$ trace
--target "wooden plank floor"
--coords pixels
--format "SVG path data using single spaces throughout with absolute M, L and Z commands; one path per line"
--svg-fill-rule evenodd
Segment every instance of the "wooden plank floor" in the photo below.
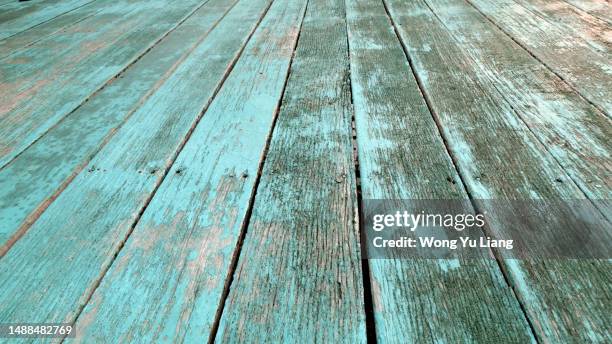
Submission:
M 0 323 L 70 323 L 76 325 L 76 338 L 55 338 L 54 342 L 191 342 L 572 343 L 612 343 L 612 264 L 609 259 L 553 260 L 474 259 L 365 259 L 359 247 L 363 199 L 465 200 L 473 210 L 484 206 L 480 200 L 550 199 L 591 201 L 608 223 L 612 220 L 612 5 L 606 0 L 206 0 L 166 1 L 124 0 L 16 1 L 0 0 Z M 509 224 L 492 214 L 490 233 L 506 234 Z M 612 244 L 612 232 L 596 237 L 603 246 Z

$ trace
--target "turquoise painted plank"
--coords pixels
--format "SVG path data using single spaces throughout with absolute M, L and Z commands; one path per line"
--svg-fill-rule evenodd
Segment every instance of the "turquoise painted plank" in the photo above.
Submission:
M 502 30 L 523 46 L 527 50 L 579 92 L 584 97 L 609 116 L 612 116 L 612 78 L 611 57 L 609 53 L 599 51 L 595 49 L 584 39 L 570 30 L 546 19 L 512 0 L 466 0 L 485 15 Z
M 0 261 L 0 279 L 2 283 L 0 290 L 0 323 L 27 322 L 73 322 L 86 303 L 123 244 L 138 219 L 200 118 L 203 110 L 210 102 L 240 54 L 250 35 L 267 8 L 268 3 L 260 1 L 239 3 L 209 35 L 129 119 L 118 131 L 113 138 L 74 179 L 24 235 Z M 139 289 L 145 285 L 134 285 L 129 288 Z
M 26 12 L 28 7 L 36 6 L 40 6 L 40 4 L 47 0 L 36 0 L 20 2 L 19 0 L 0 0 L 0 4 L 2 12 L 7 16 L 5 17 L 11 19 L 11 13 L 14 13 L 16 11 L 22 11 L 25 10 Z
M 103 90 L 48 132 L 0 171 L 0 257 L 9 248 L 54 199 L 87 164 L 95 154 L 115 134 L 117 130 L 163 83 L 204 39 L 235 1 L 212 0 L 198 9 L 194 14 Z
M 380 0 L 347 1 L 348 34 L 350 51 L 351 74 L 362 194 L 363 199 L 421 199 L 460 200 L 468 197 L 420 91 L 393 27 Z M 519 304 L 495 260 L 489 259 L 416 259 L 370 259 L 368 263 L 370 268 L 376 336 L 379 343 L 481 343 L 494 341 L 504 343 L 527 343 L 535 341 Z
M 584 39 L 592 47 L 601 52 L 610 56 L 612 48 L 612 28 L 609 22 L 607 22 L 583 11 L 562 0 L 516 0 L 522 5 L 537 15 L 542 17 L 551 22 L 557 23 L 567 29 Z
M 7 38 L 0 40 L 0 60 L 10 55 L 15 54 L 35 43 L 63 30 L 65 30 L 71 26 L 92 16 L 106 7 L 108 7 L 108 2 L 97 0 L 60 15 L 50 20 L 24 31 Z
M 583 200 L 587 197 L 563 170 L 523 122 L 517 118 L 516 111 L 474 61 L 423 1 L 406 2 L 386 1 L 401 38 L 406 47 L 425 95 L 429 100 L 444 137 L 468 191 L 479 206 L 485 206 L 477 200 L 487 199 L 506 200 L 510 199 Z M 601 295 L 610 294 L 611 261 L 593 259 L 571 260 L 508 260 L 501 262 L 506 275 L 525 311 L 539 341 L 555 343 L 588 342 L 609 342 L 612 335 L 609 329 L 609 302 L 601 300 Z M 511 227 L 493 212 L 488 218 L 492 234 L 501 237 Z M 610 233 L 593 232 L 593 245 L 611 242 Z M 553 209 L 550 219 L 563 219 L 570 209 Z M 543 224 L 538 230 L 546 234 L 559 227 L 549 224 Z M 556 182 L 557 177 L 565 182 Z
M 50 0 L 22 7 L 14 11 L 0 11 L 0 40 L 4 39 L 39 25 L 65 13 L 67 13 L 90 3 L 95 0 L 70 0 L 66 1 L 56 0 Z
M 500 91 L 506 101 L 514 108 L 517 115 L 555 158 L 571 178 L 590 199 L 605 200 L 612 199 L 612 140 L 612 121 L 582 98 L 559 78 L 508 37 L 473 8 L 460 1 L 450 0 L 427 0 L 429 6 L 469 57 L 474 61 L 474 65 L 488 82 Z M 598 205 L 605 206 L 602 200 Z
M 2 79 L 0 86 L 0 99 L 8 99 L 0 104 L 0 167 L 5 165 L 57 123 L 144 54 L 162 38 L 176 27 L 206 1 L 199 0 L 175 2 L 170 6 L 164 1 L 124 1 L 111 2 L 106 9 L 95 16 L 78 24 L 2 61 L 0 68 Z
M 77 322 L 79 332 L 77 342 L 111 341 L 128 342 L 132 337 L 147 342 L 170 341 L 205 342 L 209 337 L 223 299 L 225 286 L 253 191 L 258 171 L 282 92 L 303 14 L 305 1 L 277 0 L 272 5 L 221 89 L 209 107 L 166 177 L 112 266 Z M 235 9 L 247 12 L 261 9 L 263 2 L 241 1 Z M 234 26 L 226 26 L 225 30 L 234 30 Z
M 307 9 L 283 99 L 255 198 L 252 212 L 216 338 L 218 343 L 366 343 L 365 313 L 359 243 L 356 183 L 351 127 L 352 114 L 344 0 L 309 0 Z
M 608 22 L 608 23 L 612 23 L 612 7 L 608 0 L 565 0 L 566 2 L 571 4 L 577 8 L 599 18 Z

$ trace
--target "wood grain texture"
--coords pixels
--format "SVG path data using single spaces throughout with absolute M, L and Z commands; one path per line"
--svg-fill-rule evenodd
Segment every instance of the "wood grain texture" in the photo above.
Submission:
M 35 43 L 63 30 L 84 20 L 99 12 L 108 6 L 108 2 L 96 0 L 88 3 L 73 10 L 62 14 L 54 18 L 6 38 L 0 40 L 0 60 L 8 56 L 14 54 Z
M 72 26 L 69 30 L 57 34 L 3 60 L 0 66 L 0 98 L 7 100 L 0 104 L 0 166 L 4 166 L 59 121 L 84 102 L 96 91 L 100 89 L 148 50 L 205 2 L 201 0 L 183 1 L 168 7 L 166 1 L 131 1 L 123 0 L 111 3 L 97 15 Z
M 377 0 L 347 1 L 351 71 L 360 168 L 362 195 L 364 199 L 464 199 L 468 198 L 420 91 L 382 3 Z M 515 298 L 495 260 L 485 258 L 476 260 L 460 259 L 447 260 L 413 259 L 369 259 L 375 317 L 376 337 L 380 343 L 429 342 L 463 343 L 470 342 L 483 342 L 524 343 L 534 341 L 527 322 Z
M 612 49 L 612 28 L 610 23 L 584 12 L 562 0 L 514 0 L 530 10 L 537 15 L 542 17 L 551 22 L 557 23 L 584 39 L 592 47 L 597 50 L 610 56 Z
M 428 6 L 441 25 L 452 35 L 454 44 L 462 48 L 464 52 L 473 62 L 474 67 L 494 92 L 498 91 L 522 121 L 555 158 L 571 178 L 590 199 L 605 200 L 612 199 L 612 143 L 609 138 L 612 137 L 612 121 L 586 101 L 559 78 L 508 37 L 473 8 L 462 1 L 448 0 L 426 0 Z M 603 206 L 603 201 L 597 204 Z
M 283 88 L 303 15 L 305 1 L 276 0 L 248 44 L 239 60 L 160 187 L 119 256 L 77 323 L 83 343 L 94 339 L 102 342 L 112 340 L 129 341 L 135 337 L 144 342 L 169 341 L 202 342 L 209 337 L 221 303 L 227 278 L 254 189 L 257 174 Z M 236 8 L 261 7 L 262 2 L 241 1 Z
M 78 173 L 83 169 L 95 154 L 116 132 L 118 127 L 151 96 L 201 42 L 216 25 L 235 1 L 212 0 L 197 11 L 186 21 L 138 61 L 95 96 L 48 132 L 13 161 L 0 170 L 0 254 L 2 256 L 10 246 L 29 226 Z
M 424 2 L 387 1 L 390 11 L 416 71 L 419 80 L 442 128 L 442 132 L 468 190 L 474 199 L 584 199 L 585 195 L 571 182 L 557 183 L 554 178 L 568 178 L 560 167 L 516 116 L 515 112 L 499 92 L 494 90 L 468 55 L 453 41 L 453 37 L 438 21 Z M 503 267 L 526 312 L 539 341 L 556 343 L 581 342 L 610 342 L 609 315 L 609 303 L 611 268 L 609 260 L 503 260 Z M 490 215 L 492 235 L 503 234 L 506 229 L 504 221 Z M 598 233 L 598 242 L 610 242 L 610 233 Z M 558 209 L 552 218 L 564 218 L 566 209 Z M 545 234 L 551 229 L 544 223 L 538 230 Z
M 6 323 L 30 321 L 37 322 L 72 322 L 88 300 L 98 282 L 112 262 L 141 213 L 170 167 L 181 147 L 201 116 L 203 108 L 209 103 L 240 53 L 242 48 L 267 8 L 267 1 L 249 2 L 240 8 L 235 7 L 225 18 L 177 69 L 119 130 L 115 136 L 94 158 L 23 236 L 0 261 L 0 280 L 4 281 L 0 293 L 0 322 Z
M 65 13 L 69 12 L 86 5 L 94 0 L 70 0 L 66 1 L 56 0 L 49 0 L 42 2 L 33 4 L 29 6 L 21 6 L 13 10 L 2 10 L 0 13 L 0 40 L 1 40 L 27 30 L 50 20 Z
M 466 0 L 471 4 L 538 59 L 573 87 L 583 96 L 609 116 L 612 116 L 612 78 L 611 57 L 609 53 L 599 51 L 591 46 L 586 40 L 569 29 L 546 19 L 529 9 L 512 0 Z
M 366 341 L 364 305 L 357 226 L 357 206 L 355 176 L 351 138 L 351 108 L 344 0 L 310 0 L 274 132 L 266 159 L 238 264 L 222 316 L 216 341 L 261 343 L 280 342 L 362 343 Z
M 590 14 L 608 22 L 608 23 L 612 23 L 612 7 L 610 4 L 609 0 L 565 0 L 566 2 L 571 4 L 576 7 Z

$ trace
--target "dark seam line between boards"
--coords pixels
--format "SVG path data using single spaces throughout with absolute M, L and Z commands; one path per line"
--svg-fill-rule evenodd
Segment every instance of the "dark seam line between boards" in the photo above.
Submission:
M 293 50 L 281 92 L 274 115 L 271 127 L 264 147 L 264 151 L 259 165 L 256 177 L 247 208 L 236 247 L 234 251 L 218 307 L 208 340 L 208 344 L 211 344 L 215 342 L 218 331 L 227 300 L 229 296 L 230 289 L 234 279 L 245 238 L 247 233 L 261 178 L 264 166 L 269 150 L 270 145 L 281 108 L 296 52 L 301 34 L 303 24 L 308 8 L 309 0 L 306 0 L 304 11 L 301 18 L 297 36 L 293 48 Z
M 572 183 L 584 196 L 603 217 L 609 224 L 610 220 L 604 210 L 598 206 L 594 199 L 590 198 L 587 193 L 576 180 L 568 171 L 557 157 L 553 155 L 547 144 L 537 136 L 535 132 L 527 123 L 527 122 L 518 110 L 514 107 L 512 103 L 507 97 L 504 92 L 501 91 L 494 82 L 488 82 L 497 92 L 499 96 L 503 99 L 518 119 L 528 130 L 531 134 L 532 138 L 539 143 L 550 158 L 552 158 L 560 169 L 560 170 L 564 172 L 566 178 L 570 180 Z M 459 44 L 452 32 L 429 4 L 426 0 L 422 0 L 440 24 L 448 33 L 459 46 Z M 470 55 L 466 56 L 472 61 L 474 65 L 478 65 Z
M 472 206 L 476 211 L 480 211 L 477 206 L 472 195 L 469 191 L 463 175 L 457 164 L 457 160 L 451 151 L 447 140 L 443 133 L 442 126 L 428 96 L 420 78 L 417 73 L 407 48 L 402 40 L 398 30 L 396 24 L 391 15 L 385 0 L 382 0 L 387 16 L 391 22 L 396 36 L 399 41 L 405 56 L 410 66 L 413 75 L 417 83 L 420 92 L 424 99 L 431 116 L 435 123 L 438 133 L 442 140 L 446 151 L 459 177 Z M 525 321 L 529 328 L 531 334 L 535 341 L 539 342 L 535 328 L 528 315 L 527 311 L 514 287 L 510 282 L 510 278 L 501 261 L 501 258 L 497 250 L 491 250 L 505 282 L 510 288 L 520 308 Z
M 373 299 L 371 277 L 369 263 L 367 256 L 365 244 L 362 242 L 365 240 L 361 226 L 361 221 L 363 214 L 363 209 L 359 155 L 357 140 L 357 126 L 355 116 L 351 62 L 351 48 L 349 36 L 349 21 L 347 13 L 347 0 L 344 1 L 344 14 L 346 30 L 347 55 L 348 61 L 348 72 L 351 112 L 351 140 L 353 151 L 352 151 L 355 175 L 355 180 L 357 203 L 357 220 L 355 224 L 358 231 L 358 238 L 360 247 L 363 289 L 365 322 L 366 330 L 366 341 L 373 344 L 377 344 L 376 328 Z

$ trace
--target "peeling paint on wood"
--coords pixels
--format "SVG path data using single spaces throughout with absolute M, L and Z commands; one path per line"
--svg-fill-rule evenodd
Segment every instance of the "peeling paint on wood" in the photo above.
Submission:
M 88 163 L 97 152 L 111 139 L 118 129 L 168 78 L 199 44 L 204 40 L 233 3 L 222 0 L 211 0 L 191 17 L 124 73 L 59 124 L 44 135 L 9 164 L 0 170 L 0 221 L 3 225 L 0 229 L 0 257 L 8 248 L 31 224 L 40 214 Z M 216 73 L 222 73 L 227 67 L 220 64 Z M 235 37 L 234 41 L 241 41 L 243 37 Z M 211 75 L 214 70 L 211 65 Z
M 274 2 L 216 97 L 208 109 L 143 215 L 127 243 L 77 324 L 81 331 L 80 341 L 87 342 L 90 337 L 105 341 L 117 338 L 125 342 L 133 338 L 144 338 L 148 342 L 177 340 L 189 342 L 203 341 L 211 335 L 219 306 L 223 302 L 224 290 L 241 231 L 244 225 L 258 170 L 273 122 L 302 18 L 304 2 L 288 1 Z M 242 1 L 235 10 L 257 9 L 263 7 L 263 2 Z
M 296 50 L 277 122 L 263 169 L 251 216 L 229 294 L 225 304 L 215 342 L 246 342 L 255 343 L 276 342 L 365 343 L 366 335 L 362 279 L 357 227 L 357 204 L 351 128 L 350 88 L 344 0 L 310 0 Z
M 88 100 L 92 94 L 104 86 L 149 49 L 203 3 L 199 0 L 183 1 L 162 11 L 166 1 L 146 1 L 146 4 L 124 0 L 115 2 L 97 15 L 3 60 L 0 66 L 0 99 L 7 99 L 0 104 L 0 167 L 5 165 L 76 108 Z
M 363 199 L 468 199 L 467 193 L 461 184 L 457 173 L 423 97 L 382 3 L 374 1 L 347 1 L 351 71 Z M 377 340 L 382 343 L 425 342 L 442 342 L 451 343 L 496 341 L 507 343 L 525 343 L 534 341 L 527 322 L 515 298 L 495 261 L 486 258 L 478 260 L 458 259 L 450 260 L 410 259 L 403 260 L 373 259 L 369 261 L 372 284 Z
M 494 23 L 548 67 L 576 89 L 580 94 L 598 107 L 609 116 L 612 116 L 612 71 L 609 52 L 602 52 L 592 47 L 584 38 L 553 21 L 548 20 L 513 0 L 466 0 L 485 15 Z
M 575 184 L 545 147 L 517 116 L 515 109 L 477 65 L 463 46 L 456 43 L 453 34 L 446 29 L 423 0 L 409 3 L 393 0 L 388 0 L 390 12 L 397 25 L 399 33 L 408 51 L 417 75 L 430 102 L 467 189 L 474 199 L 586 199 L 587 195 Z M 600 296 L 609 293 L 609 283 L 603 282 L 609 278 L 611 272 L 609 262 L 605 260 L 548 261 L 504 260 L 502 265 L 525 310 L 539 340 L 546 342 L 605 342 L 612 336 L 606 324 L 609 305 L 600 302 Z M 503 236 L 505 224 L 490 216 L 491 230 Z M 611 242 L 610 233 L 596 233 L 599 243 Z M 562 219 L 567 210 L 558 209 L 554 217 Z M 580 292 L 585 284 L 590 285 L 590 293 Z M 579 303 L 569 300 L 579 293 Z M 560 176 L 568 182 L 560 183 L 555 180 Z M 551 229 L 544 227 L 538 229 L 544 233 Z
M 209 0 L 66 0 L 0 0 L 0 280 L 0 323 L 77 321 L 78 342 L 367 342 L 536 342 L 551 343 L 610 342 L 610 260 L 384 260 L 360 261 L 358 198 L 472 200 L 466 211 L 484 206 L 480 199 L 571 199 L 597 205 L 602 218 L 610 216 L 611 177 L 610 62 L 611 3 L 605 0 Z M 486 231 L 503 236 L 509 225 L 493 213 Z M 592 245 L 608 245 L 611 233 L 589 233 Z M 546 222 L 537 233 L 557 235 Z M 552 218 L 563 217 L 568 207 L 551 212 Z M 564 233 L 574 239 L 580 232 Z
M 267 7 L 268 2 L 264 0 L 243 5 L 228 15 L 161 86 L 130 118 L 119 130 L 113 139 L 93 159 L 0 261 L 0 280 L 7 281 L 0 290 L 0 322 L 72 322 L 88 300 L 99 280 L 113 260 L 138 217 L 169 168 L 189 132 L 201 116 L 202 109 L 211 101 L 218 85 L 222 82 Z M 13 266 L 21 266 L 17 274 Z

